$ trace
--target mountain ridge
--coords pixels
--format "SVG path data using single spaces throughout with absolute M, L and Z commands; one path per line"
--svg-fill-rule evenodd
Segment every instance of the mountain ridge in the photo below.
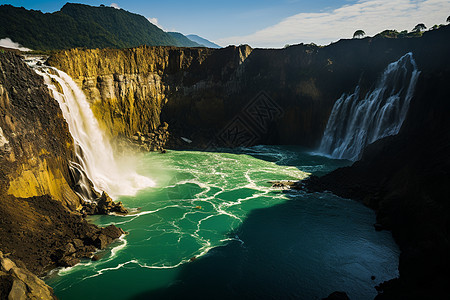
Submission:
M 98 7 L 73 3 L 66 3 L 59 11 L 51 13 L 43 13 L 37 10 L 28 10 L 22 7 L 17 7 L 10 5 L 0 5 L 0 39 L 9 38 L 25 47 L 35 50 L 56 50 L 80 47 L 89 48 L 123 48 L 136 47 L 141 45 L 158 46 L 197 47 L 194 45 L 199 45 L 180 34 L 175 37 L 169 33 L 164 31 L 150 22 L 144 16 L 121 9 L 103 6 Z
M 205 47 L 212 48 L 222 48 L 221 46 L 206 39 L 197 35 L 193 34 L 188 34 L 190 35 L 186 35 L 187 38 L 197 43 L 204 45 Z

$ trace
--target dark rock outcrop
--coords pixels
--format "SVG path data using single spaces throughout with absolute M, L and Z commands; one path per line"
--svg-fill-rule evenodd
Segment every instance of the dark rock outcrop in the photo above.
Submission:
M 97 214 L 106 215 L 111 213 L 126 214 L 128 213 L 128 210 L 123 206 L 122 202 L 114 202 L 104 191 L 101 196 L 96 199 L 92 202 L 84 203 L 81 212 L 85 215 L 93 215 Z
M 332 293 L 327 297 L 322 300 L 348 300 L 350 299 L 346 293 L 341 291 L 337 291 Z
M 342 168 L 320 178 L 313 178 L 301 184 L 309 190 L 328 190 L 341 196 L 360 200 L 377 212 L 377 229 L 390 229 L 401 250 L 399 269 L 401 277 L 382 284 L 377 288 L 380 293 L 377 299 L 445 299 L 448 295 L 448 289 L 450 261 L 448 253 L 450 253 L 450 205 L 448 194 L 450 183 L 450 119 L 448 115 L 450 108 L 448 81 L 450 77 L 450 41 L 448 37 L 449 27 L 446 31 L 434 32 L 435 38 L 440 34 L 440 39 L 434 39 L 431 34 L 423 37 L 423 48 L 418 48 L 414 55 L 421 72 L 407 118 L 398 135 L 385 138 L 370 145 L 365 149 L 361 160 L 356 162 L 350 167 Z

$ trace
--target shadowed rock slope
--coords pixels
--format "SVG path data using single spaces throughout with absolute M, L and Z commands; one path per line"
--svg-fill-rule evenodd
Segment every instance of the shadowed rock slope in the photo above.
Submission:
M 390 229 L 401 250 L 399 270 L 401 277 L 381 285 L 379 299 L 446 299 L 448 291 L 450 260 L 450 204 L 449 200 L 450 174 L 450 104 L 448 83 L 450 78 L 450 44 L 448 36 L 438 42 L 431 39 L 425 40 L 424 47 L 417 50 L 414 54 L 421 72 L 407 117 L 398 135 L 379 140 L 366 148 L 361 160 L 348 167 L 339 169 L 320 178 L 312 178 L 306 182 L 306 187 L 311 190 L 328 190 L 341 196 L 360 200 L 377 212 L 378 228 Z

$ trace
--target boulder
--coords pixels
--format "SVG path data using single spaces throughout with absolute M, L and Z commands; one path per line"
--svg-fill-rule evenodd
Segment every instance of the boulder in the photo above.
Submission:
M 14 280 L 13 284 L 8 300 L 13 299 L 55 299 L 53 295 L 53 291 L 50 287 L 45 284 L 45 282 L 29 271 L 25 268 L 15 267 L 11 269 L 10 274 Z M 24 291 L 25 295 L 21 292 Z
M 72 243 L 68 243 L 65 247 L 65 253 L 67 254 L 71 254 L 76 252 L 76 250 L 73 244 Z
M 27 299 L 27 298 L 26 294 L 27 290 L 25 283 L 23 281 L 16 279 L 13 282 L 10 292 L 8 296 L 8 300 L 23 300 Z
M 101 234 L 95 239 L 94 244 L 95 246 L 100 249 L 105 249 L 109 243 L 110 243 L 112 239 L 107 237 L 106 235 L 102 234 Z
M 64 256 L 58 263 L 59 265 L 63 267 L 72 267 L 79 263 L 80 261 L 81 260 L 73 256 Z
M 109 237 L 112 239 L 116 239 L 123 235 L 124 233 L 124 231 L 120 228 L 119 228 L 114 225 L 110 225 L 102 229 L 102 233 L 108 237 Z
M 128 210 L 123 206 L 122 202 L 118 202 L 116 203 L 104 192 L 103 192 L 100 198 L 97 199 L 96 213 L 101 214 L 108 214 L 113 212 L 121 214 L 127 214 Z
M 84 242 L 80 239 L 74 239 L 72 242 L 75 247 L 76 248 L 78 249 L 83 247 L 84 246 Z
M 100 257 L 97 255 L 93 255 L 91 259 L 93 260 L 91 261 L 96 261 L 100 260 Z
M 8 258 L 1 258 L 1 270 L 5 272 L 9 272 L 13 267 L 16 267 L 15 263 Z

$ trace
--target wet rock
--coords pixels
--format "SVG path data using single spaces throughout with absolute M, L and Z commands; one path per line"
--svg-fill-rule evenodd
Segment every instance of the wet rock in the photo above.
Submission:
M 122 202 L 119 202 L 115 203 L 104 191 L 101 196 L 97 201 L 97 205 L 95 209 L 95 212 L 99 214 L 107 214 L 112 213 L 127 214 L 128 210 L 123 206 Z
M 295 185 L 296 182 L 292 181 L 288 181 L 282 180 L 284 181 L 271 181 L 267 182 L 272 184 L 271 188 L 277 188 L 288 189 Z
M 74 266 L 80 262 L 80 259 L 77 258 L 73 256 L 65 256 L 59 261 L 59 265 L 63 267 L 70 267 Z
M 94 244 L 95 246 L 100 249 L 105 249 L 107 246 L 111 241 L 112 240 L 105 235 L 103 234 L 101 234 L 95 239 Z
M 120 228 L 119 228 L 114 225 L 110 225 L 107 227 L 102 229 L 102 233 L 108 237 L 113 238 L 111 239 L 116 239 L 123 235 L 124 233 L 124 231 Z
M 83 203 L 83 207 L 81 211 L 82 214 L 85 215 L 93 215 L 97 212 L 96 211 L 97 204 L 93 202 L 85 202 L 87 203 Z
M 100 257 L 97 255 L 93 255 L 91 259 L 93 260 L 91 261 L 96 261 L 100 260 Z

